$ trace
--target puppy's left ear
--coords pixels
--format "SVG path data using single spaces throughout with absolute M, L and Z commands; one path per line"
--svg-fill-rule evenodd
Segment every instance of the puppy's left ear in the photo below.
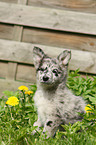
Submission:
M 71 51 L 66 50 L 62 52 L 62 53 L 56 58 L 60 61 L 58 62 L 64 66 L 68 65 L 69 61 L 71 58 Z
M 43 50 L 38 47 L 34 47 L 33 50 L 33 61 L 36 69 L 38 69 L 41 61 L 44 57 L 45 55 L 43 51 Z

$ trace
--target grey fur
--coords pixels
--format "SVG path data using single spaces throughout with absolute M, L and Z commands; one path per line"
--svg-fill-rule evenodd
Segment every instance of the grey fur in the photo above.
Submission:
M 56 59 L 53 59 L 47 56 L 40 48 L 36 47 L 34 47 L 33 52 L 33 58 L 35 67 L 37 71 L 37 90 L 34 97 L 35 104 L 37 108 L 38 118 L 37 122 L 34 123 L 34 126 L 38 126 L 38 129 L 36 130 L 39 130 L 39 127 L 43 126 L 44 128 L 43 132 L 47 132 L 48 137 L 54 136 L 54 135 L 61 124 L 68 124 L 69 122 L 73 124 L 74 123 L 79 120 L 80 121 L 81 119 L 79 115 L 78 116 L 78 112 L 83 113 L 84 113 L 85 103 L 82 97 L 73 95 L 71 91 L 66 87 L 66 81 L 67 75 L 68 63 L 71 57 L 71 52 L 67 50 L 63 51 Z

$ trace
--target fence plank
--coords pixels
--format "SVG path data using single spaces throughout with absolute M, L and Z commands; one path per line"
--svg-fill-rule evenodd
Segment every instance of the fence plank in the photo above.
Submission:
M 41 6 L 45 7 L 58 8 L 62 9 L 66 8 L 67 9 L 68 8 L 72 10 L 79 11 L 89 12 L 96 13 L 96 1 L 94 0 L 50 0 L 46 1 L 42 0 L 29 0 L 28 3 L 28 5 Z
M 15 80 L 16 76 L 16 71 L 17 73 L 16 69 L 17 71 L 17 63 L 8 62 L 8 66 L 6 67 L 8 67 L 7 72 L 6 79 Z
M 7 67 L 8 63 L 6 62 L 0 62 L 0 78 L 6 78 L 7 72 Z
M 64 47 L 64 48 L 80 50 L 91 51 L 96 52 L 96 36 L 89 36 L 77 34 L 71 33 L 73 34 L 62 32 L 54 31 L 46 30 L 38 29 L 28 28 L 24 28 L 23 32 L 22 41 L 24 42 L 28 42 L 44 45 L 55 46 L 61 48 L 59 47 Z
M 59 55 L 63 50 L 64 52 L 64 48 L 57 49 L 59 48 L 55 47 L 47 46 L 32 44 L 30 44 L 11 41 L 6 40 L 6 43 L 4 40 L 0 40 L 0 59 L 2 60 L 6 60 L 11 61 L 24 63 L 33 64 L 32 53 L 33 47 L 36 46 L 40 47 L 41 48 L 50 56 L 55 57 Z M 80 68 L 80 71 L 90 73 L 96 74 L 96 53 L 92 52 L 83 51 L 75 50 L 71 50 L 72 52 L 72 59 L 70 63 L 70 69 L 72 70 L 76 70 L 74 69 Z
M 0 2 L 4 2 L 11 3 L 17 3 L 17 0 L 0 0 Z
M 21 26 L 16 26 L 15 24 L 13 34 L 13 40 L 17 41 L 21 41 L 22 37 L 22 35 L 23 27 Z
M 56 0 L 50 0 L 46 1 L 42 0 L 28 0 L 28 5 L 35 6 L 40 6 L 54 8 L 56 8 L 65 9 L 63 8 L 67 9 L 67 8 L 71 10 L 80 11 L 87 12 L 96 13 L 96 1 L 94 0 L 67 0 L 69 1 L 63 0 L 58 0 L 60 1 Z M 17 3 L 17 0 L 0 0 L 0 2 L 15 3 Z M 20 0 L 20 3 L 23 4 L 25 0 Z
M 18 0 L 18 4 L 21 4 L 26 5 L 28 0 Z
M 40 7 L 24 6 L 15 4 L 11 4 L 3 3 L 0 2 L 0 22 L 7 23 L 22 25 L 24 25 L 28 26 L 44 28 L 58 30 L 74 32 L 84 33 L 87 34 L 91 34 L 96 35 L 96 14 L 86 13 L 71 11 L 56 9 L 44 8 Z
M 36 76 L 35 78 L 36 74 L 35 76 L 35 71 L 34 67 L 31 66 L 18 64 L 17 71 L 16 80 L 19 81 L 17 80 L 21 81 L 34 82 L 36 82 Z
M 9 25 L 0 24 L 0 39 L 3 39 L 1 38 L 5 39 L 12 40 L 13 32 L 13 26 Z

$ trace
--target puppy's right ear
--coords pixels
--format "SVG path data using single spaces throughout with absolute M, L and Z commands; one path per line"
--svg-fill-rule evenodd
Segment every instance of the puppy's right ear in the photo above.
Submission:
M 33 50 L 33 61 L 36 69 L 38 69 L 41 61 L 44 57 L 45 55 L 43 51 L 41 51 L 43 50 L 38 47 L 34 47 Z

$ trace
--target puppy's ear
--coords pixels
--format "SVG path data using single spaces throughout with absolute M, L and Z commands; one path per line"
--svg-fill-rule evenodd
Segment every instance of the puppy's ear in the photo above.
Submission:
M 71 58 L 71 51 L 66 50 L 62 52 L 57 58 L 58 59 L 60 64 L 64 66 L 68 65 L 69 61 Z
M 41 61 L 44 57 L 45 55 L 43 51 L 38 47 L 34 47 L 33 50 L 33 61 L 36 69 L 38 69 L 39 66 Z

